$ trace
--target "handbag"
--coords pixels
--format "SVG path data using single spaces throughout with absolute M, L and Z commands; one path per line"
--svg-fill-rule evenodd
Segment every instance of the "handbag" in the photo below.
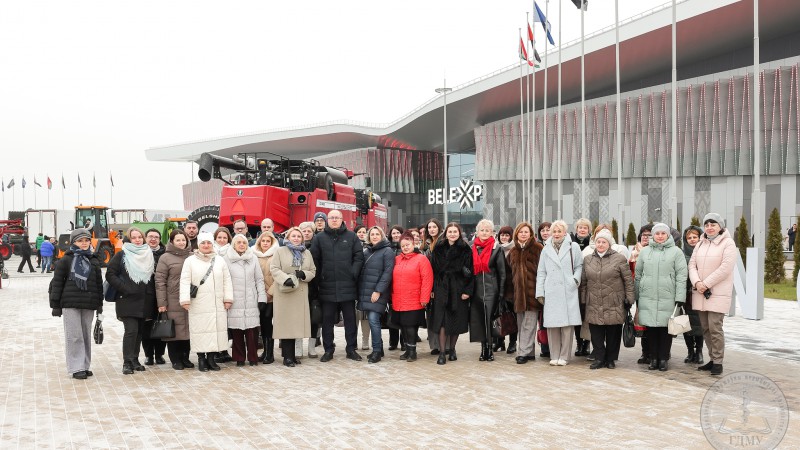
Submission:
M 170 339 L 175 337 L 175 327 L 174 320 L 167 317 L 165 312 L 160 312 L 153 324 L 150 334 L 150 339 L 163 339 L 165 338 Z
M 116 302 L 117 298 L 117 290 L 107 281 L 103 281 L 103 295 L 105 300 L 109 302 Z
M 103 343 L 104 337 L 103 327 L 102 324 L 103 318 L 102 314 L 98 314 L 96 319 L 95 324 L 93 331 L 93 338 L 95 343 L 99 345 Z
M 216 256 L 212 257 L 212 258 L 208 269 L 198 285 L 190 284 L 190 298 L 195 299 L 199 290 L 199 286 L 204 284 L 213 269 Z
M 318 325 L 322 323 L 322 311 L 321 304 L 317 301 L 312 301 L 310 304 L 310 323 L 314 325 Z
M 388 328 L 393 329 L 400 329 L 401 327 L 395 323 L 395 314 L 397 312 L 393 310 L 391 303 L 387 303 L 386 310 L 386 324 Z
M 622 334 L 622 342 L 626 348 L 631 348 L 635 346 L 636 340 L 633 318 L 629 310 L 626 313 L 625 323 L 623 323 Z
M 540 311 L 539 316 L 539 326 L 537 332 L 537 339 L 540 345 L 549 345 L 548 337 L 546 328 L 543 327 L 543 312 Z
M 679 308 L 679 304 L 676 303 L 675 308 L 672 315 L 669 319 L 668 324 L 668 333 L 676 336 L 684 333 L 691 330 L 691 326 L 689 316 L 685 314 L 676 316 L 678 312 Z
M 492 336 L 499 338 L 517 332 L 517 323 L 515 315 L 505 304 L 505 301 L 501 301 L 499 307 L 499 314 L 492 322 Z

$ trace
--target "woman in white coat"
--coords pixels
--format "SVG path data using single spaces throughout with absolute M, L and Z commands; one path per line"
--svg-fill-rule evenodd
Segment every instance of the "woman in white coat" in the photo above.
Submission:
M 232 238 L 231 247 L 222 255 L 229 268 L 233 287 L 233 304 L 228 311 L 228 328 L 230 329 L 233 343 L 232 357 L 238 366 L 245 366 L 245 357 L 251 367 L 258 364 L 257 346 L 260 322 L 259 303 L 267 304 L 267 299 L 263 275 L 257 256 L 249 247 L 247 238 L 241 234 L 237 234 Z
M 189 330 L 192 347 L 198 354 L 198 370 L 205 372 L 211 370 L 220 370 L 214 359 L 218 352 L 228 350 L 227 311 L 233 304 L 233 289 L 230 275 L 226 262 L 214 251 L 214 240 L 212 234 L 204 232 L 198 235 L 198 250 L 186 260 L 182 269 L 180 285 L 180 305 L 189 312 Z M 191 285 L 197 286 L 196 297 L 191 297 Z
M 567 224 L 560 219 L 551 225 L 551 236 L 547 239 L 539 261 L 537 277 L 536 298 L 544 305 L 543 324 L 547 329 L 551 357 L 550 365 L 565 366 L 569 359 L 572 340 L 574 336 L 574 326 L 581 324 L 578 290 L 582 274 L 583 257 L 579 245 L 573 242 L 567 232 Z
M 273 339 L 281 339 L 281 346 L 284 366 L 294 367 L 300 362 L 296 360 L 295 346 L 295 340 L 311 337 L 310 312 L 308 297 L 309 293 L 308 283 L 315 277 L 316 270 L 312 256 L 303 243 L 303 235 L 299 228 L 293 227 L 286 232 L 285 245 L 276 250 L 270 264 L 270 271 L 274 280 L 273 316 L 274 316 Z

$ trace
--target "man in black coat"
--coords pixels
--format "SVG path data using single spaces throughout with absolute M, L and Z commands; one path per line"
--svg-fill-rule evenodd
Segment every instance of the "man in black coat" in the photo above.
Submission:
M 357 344 L 357 326 L 355 316 L 355 302 L 358 297 L 358 279 L 364 260 L 362 244 L 353 231 L 348 230 L 343 221 L 342 213 L 337 210 L 331 210 L 327 217 L 327 224 L 323 232 L 317 234 L 313 239 L 310 250 L 318 273 L 318 295 L 321 302 L 323 315 L 322 331 L 323 343 L 325 352 L 319 361 L 326 362 L 333 358 L 334 346 L 334 338 L 333 327 L 341 311 L 345 329 L 347 358 L 360 362 L 363 358 L 356 352 Z
M 153 320 L 147 320 L 144 325 L 142 345 L 145 355 L 145 365 L 163 364 L 167 363 L 163 357 L 166 349 L 166 342 L 160 339 L 152 339 L 150 336 L 154 322 Z M 154 228 L 146 230 L 145 237 L 145 242 L 150 248 L 153 253 L 154 259 L 154 266 L 157 267 L 160 256 L 164 254 L 166 250 L 164 245 L 160 242 L 162 237 L 160 231 Z M 156 318 L 158 314 L 155 294 L 154 290 L 148 290 L 148 302 L 152 317 Z M 154 274 L 150 281 L 154 284 Z
M 31 262 L 32 250 L 29 240 L 29 236 L 27 234 L 22 237 L 22 243 L 19 244 L 19 253 L 22 259 L 17 272 L 23 273 L 23 269 L 26 262 L 31 273 L 33 273 L 34 269 Z

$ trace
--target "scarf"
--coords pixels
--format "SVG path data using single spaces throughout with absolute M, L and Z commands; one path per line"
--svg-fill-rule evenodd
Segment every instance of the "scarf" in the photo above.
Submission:
M 564 238 L 563 237 L 559 240 L 557 240 L 553 238 L 551 238 L 551 243 L 557 254 L 559 252 L 561 244 L 564 242 Z
M 503 244 L 501 242 L 500 246 L 503 251 L 505 256 L 507 257 L 509 253 L 514 246 L 514 241 L 512 240 L 507 243 Z
M 301 244 L 299 245 L 295 245 L 291 243 L 287 242 L 285 246 L 291 250 L 293 258 L 292 262 L 292 266 L 299 267 L 302 265 L 302 257 L 303 253 L 306 249 L 305 245 Z
M 192 254 L 191 247 L 182 249 L 178 248 L 172 243 L 168 243 L 166 247 L 166 252 L 179 257 L 186 258 Z
M 93 255 L 91 249 L 82 250 L 74 244 L 69 248 L 73 253 L 73 259 L 69 275 L 69 279 L 74 281 L 77 287 L 82 291 L 88 291 L 88 278 L 92 268 L 91 264 L 88 258 Z
M 219 244 L 214 243 L 213 245 L 215 250 L 218 255 L 223 256 L 226 254 L 231 247 L 231 244 L 229 243 L 222 246 L 217 245 Z
M 150 281 L 154 271 L 154 258 L 153 253 L 149 246 L 145 244 L 141 245 L 135 245 L 129 242 L 123 245 L 123 261 L 125 269 L 133 283 L 146 283 Z
M 596 251 L 597 255 L 602 258 L 607 252 L 606 250 L 606 252 L 602 252 Z
M 208 262 L 212 260 L 217 254 L 215 251 L 211 251 L 213 252 L 207 254 L 203 253 L 198 249 L 194 251 L 194 253 L 195 257 L 199 260 L 204 262 Z
M 493 247 L 495 243 L 495 239 L 491 236 L 484 241 L 478 238 L 474 239 L 472 250 L 473 256 L 474 274 L 489 273 L 489 263 Z M 480 254 L 478 251 L 479 247 L 481 250 Z

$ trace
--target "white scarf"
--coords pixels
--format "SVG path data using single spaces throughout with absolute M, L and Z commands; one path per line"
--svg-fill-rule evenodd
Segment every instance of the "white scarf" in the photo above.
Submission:
M 138 245 L 128 242 L 123 245 L 123 259 L 125 268 L 131 280 L 135 283 L 148 283 L 153 275 L 155 262 L 152 250 L 148 245 Z
M 214 243 L 214 248 L 218 255 L 222 256 L 226 256 L 225 255 L 231 247 L 230 243 L 220 246 L 218 244 Z

